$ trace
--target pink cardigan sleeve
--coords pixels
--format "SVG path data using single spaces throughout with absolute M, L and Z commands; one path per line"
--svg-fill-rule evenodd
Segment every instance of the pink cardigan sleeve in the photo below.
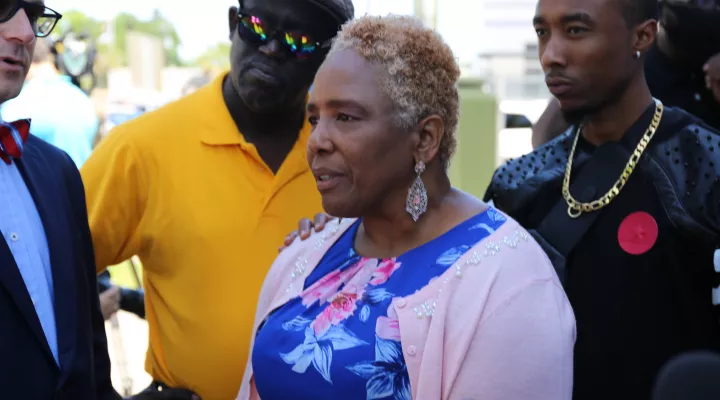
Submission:
M 568 400 L 572 399 L 573 359 L 573 350 L 575 339 L 575 322 L 574 315 L 562 289 L 553 279 L 537 279 L 525 285 L 502 300 L 481 320 L 450 394 L 450 399 L 467 400 L 472 399 L 493 400 L 523 399 L 544 400 Z

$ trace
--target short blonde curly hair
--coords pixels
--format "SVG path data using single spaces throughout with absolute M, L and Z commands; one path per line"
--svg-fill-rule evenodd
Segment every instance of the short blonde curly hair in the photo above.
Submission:
M 385 81 L 381 83 L 381 89 L 394 105 L 399 127 L 409 129 L 415 127 L 422 119 L 432 115 L 440 115 L 445 125 L 445 132 L 438 155 L 441 161 L 446 165 L 456 148 L 456 132 L 459 115 L 459 96 L 457 84 L 460 74 L 460 70 L 452 51 L 438 33 L 424 26 L 420 20 L 407 16 L 390 15 L 385 17 L 375 16 L 366 16 L 350 21 L 343 26 L 332 46 L 329 54 L 345 50 L 352 50 L 371 63 L 386 71 Z

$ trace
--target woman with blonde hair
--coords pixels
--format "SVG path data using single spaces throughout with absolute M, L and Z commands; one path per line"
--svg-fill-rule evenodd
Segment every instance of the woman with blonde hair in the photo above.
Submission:
M 317 75 L 306 110 L 313 129 L 306 153 L 327 213 L 340 218 L 306 241 L 297 240 L 280 254 L 268 274 L 259 298 L 252 351 L 238 399 L 439 399 L 558 400 L 572 398 L 572 360 L 575 335 L 574 315 L 549 260 L 535 241 L 512 219 L 472 196 L 452 187 L 446 170 L 455 148 L 459 109 L 457 83 L 460 73 L 452 52 L 439 35 L 411 17 L 362 17 L 344 26 Z

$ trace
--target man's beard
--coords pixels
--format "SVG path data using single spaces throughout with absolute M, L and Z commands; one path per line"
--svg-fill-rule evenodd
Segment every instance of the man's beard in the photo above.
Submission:
M 591 114 L 593 110 L 588 107 L 584 108 L 572 110 L 561 110 L 563 118 L 569 125 L 575 126 L 580 124 L 584 121 L 587 116 Z
M 286 85 L 261 85 L 244 82 L 238 82 L 237 77 L 231 73 L 229 76 L 232 81 L 233 89 L 247 108 L 250 111 L 257 114 L 274 115 L 293 110 L 298 105 L 297 97 L 307 95 L 307 88 L 293 87 Z
M 252 88 L 246 91 L 242 96 L 246 106 L 252 111 L 259 114 L 274 114 L 283 112 L 289 108 L 289 100 L 285 93 L 278 92 L 273 90 L 269 90 L 261 88 Z
M 593 102 L 590 101 L 582 106 L 572 109 L 561 109 L 562 116 L 566 122 L 570 125 L 576 126 L 583 123 L 590 117 L 606 107 L 619 101 L 630 84 L 631 80 L 631 76 L 620 81 L 607 91 L 602 98 Z
M 256 85 L 247 85 L 237 91 L 242 101 L 248 110 L 256 114 L 272 116 L 273 115 L 284 114 L 288 112 L 295 113 L 299 107 L 304 110 L 308 92 L 308 87 L 291 86 L 275 87 L 263 87 Z

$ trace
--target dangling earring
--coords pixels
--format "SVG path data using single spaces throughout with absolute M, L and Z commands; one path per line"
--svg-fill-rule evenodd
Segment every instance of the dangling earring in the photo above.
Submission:
M 427 211 L 427 204 L 428 200 L 426 188 L 421 178 L 421 174 L 425 171 L 425 165 L 422 161 L 418 161 L 415 166 L 416 178 L 410 188 L 409 187 L 406 203 L 406 210 L 412 217 L 415 222 L 417 222 L 421 215 Z
M 641 53 L 638 49 L 635 53 L 635 59 L 639 59 L 641 57 Z

